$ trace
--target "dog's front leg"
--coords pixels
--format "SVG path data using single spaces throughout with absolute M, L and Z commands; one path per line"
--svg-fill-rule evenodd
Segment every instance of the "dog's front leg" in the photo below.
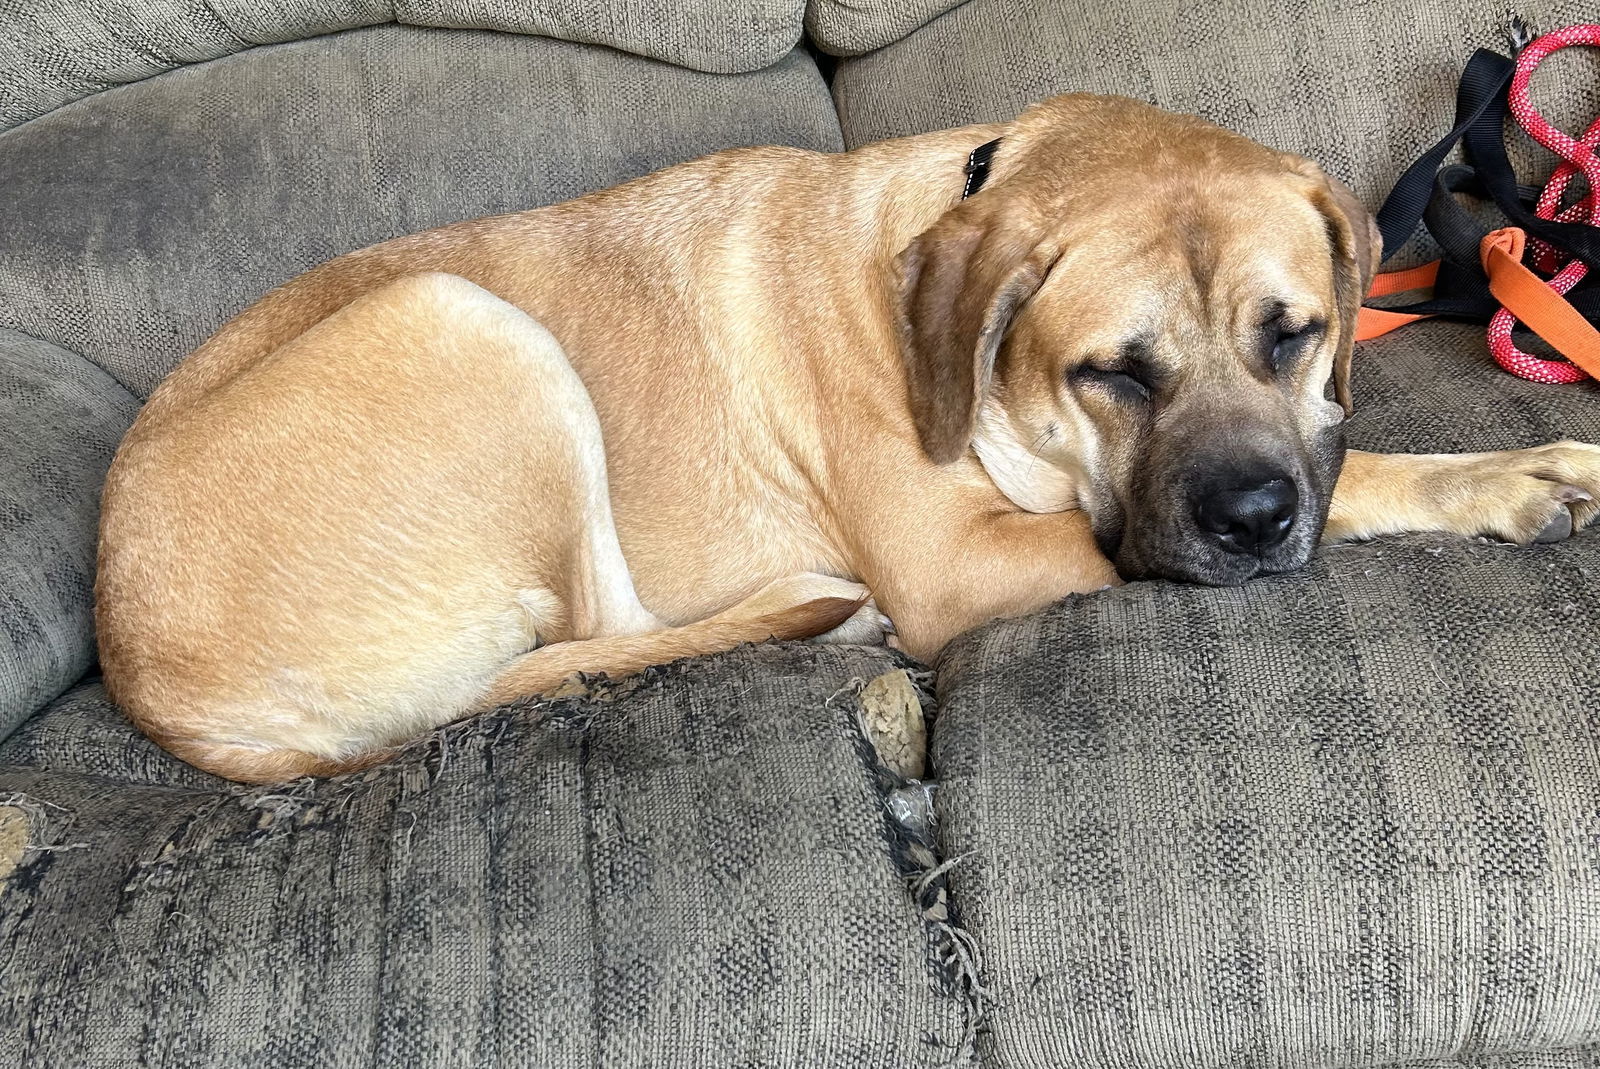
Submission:
M 920 660 L 932 660 L 953 637 L 991 619 L 1029 613 L 1071 594 L 1092 592 L 1120 583 L 1113 566 L 1098 549 L 1086 513 L 1075 511 L 1047 514 L 999 511 L 968 515 L 966 521 L 946 530 L 922 530 L 918 538 L 896 544 L 892 552 L 878 557 L 870 581 L 878 604 L 893 622 L 898 645 Z
M 1397 533 L 1438 531 L 1470 536 L 1481 535 L 1521 544 L 1560 540 L 1589 523 L 1600 510 L 1600 447 L 1568 441 L 1527 449 L 1489 453 L 1416 455 L 1349 452 L 1335 491 L 1323 537 L 1324 543 L 1363 539 Z

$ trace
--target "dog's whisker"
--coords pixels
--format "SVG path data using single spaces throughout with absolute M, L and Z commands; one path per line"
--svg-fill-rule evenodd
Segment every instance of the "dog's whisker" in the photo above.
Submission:
M 1052 422 L 1035 439 L 1029 450 L 1030 456 L 1028 471 L 1032 470 L 1033 464 L 1041 458 L 1042 449 L 1055 437 L 1059 430 L 1058 424 Z

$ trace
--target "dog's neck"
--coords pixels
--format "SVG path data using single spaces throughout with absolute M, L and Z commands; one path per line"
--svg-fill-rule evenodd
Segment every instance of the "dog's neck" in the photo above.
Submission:
M 986 472 L 1005 497 L 1022 510 L 1034 513 L 1064 512 L 1079 507 L 1078 485 L 1073 475 L 1041 456 L 1049 442 L 1049 431 L 1027 436 L 1018 428 L 997 398 L 992 395 L 981 406 L 973 447 Z
M 905 153 L 905 142 L 893 142 L 892 168 L 875 158 L 876 145 L 847 155 L 868 164 L 859 173 L 873 176 L 877 195 L 869 200 L 877 214 L 877 243 L 866 265 L 891 304 L 899 301 L 902 282 L 898 256 L 919 236 L 976 189 L 970 169 L 975 149 L 987 147 L 1006 133 L 1005 125 L 983 125 L 939 132 L 912 139 L 921 151 Z M 1046 457 L 1059 451 L 1049 434 L 1018 427 L 993 393 L 981 407 L 972 447 L 989 479 L 1015 507 L 1031 513 L 1054 513 L 1079 508 L 1079 484 L 1076 476 Z M 1003 150 L 983 152 L 984 175 L 992 184 L 1010 161 Z
M 840 181 L 857 186 L 851 202 L 867 208 L 874 214 L 862 230 L 875 235 L 873 262 L 896 278 L 895 260 L 913 240 L 960 203 L 969 187 L 968 165 L 975 149 L 1005 135 L 1006 124 L 986 124 L 941 131 L 899 140 L 868 145 L 835 158 L 843 171 Z M 992 185 L 1008 163 L 1003 150 L 989 153 L 984 164 L 988 183 Z

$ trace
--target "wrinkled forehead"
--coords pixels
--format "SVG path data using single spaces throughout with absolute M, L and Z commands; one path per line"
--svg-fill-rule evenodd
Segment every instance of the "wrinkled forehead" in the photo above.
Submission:
M 1045 287 L 1072 306 L 1076 318 L 1120 331 L 1129 320 L 1148 321 L 1181 317 L 1199 325 L 1226 331 L 1240 325 L 1232 321 L 1274 303 L 1309 316 L 1330 316 L 1333 297 L 1333 247 L 1327 220 L 1310 197 L 1307 184 L 1291 176 L 1214 176 L 1174 190 L 1128 188 L 1125 192 L 1087 210 L 1075 211 L 1062 238 L 1062 255 Z

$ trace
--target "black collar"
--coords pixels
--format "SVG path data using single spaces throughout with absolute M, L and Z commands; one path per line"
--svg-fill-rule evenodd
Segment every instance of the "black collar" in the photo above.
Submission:
M 976 147 L 969 156 L 965 169 L 966 180 L 962 194 L 963 201 L 981 190 L 988 178 L 992 159 L 1001 142 L 1000 137 Z

